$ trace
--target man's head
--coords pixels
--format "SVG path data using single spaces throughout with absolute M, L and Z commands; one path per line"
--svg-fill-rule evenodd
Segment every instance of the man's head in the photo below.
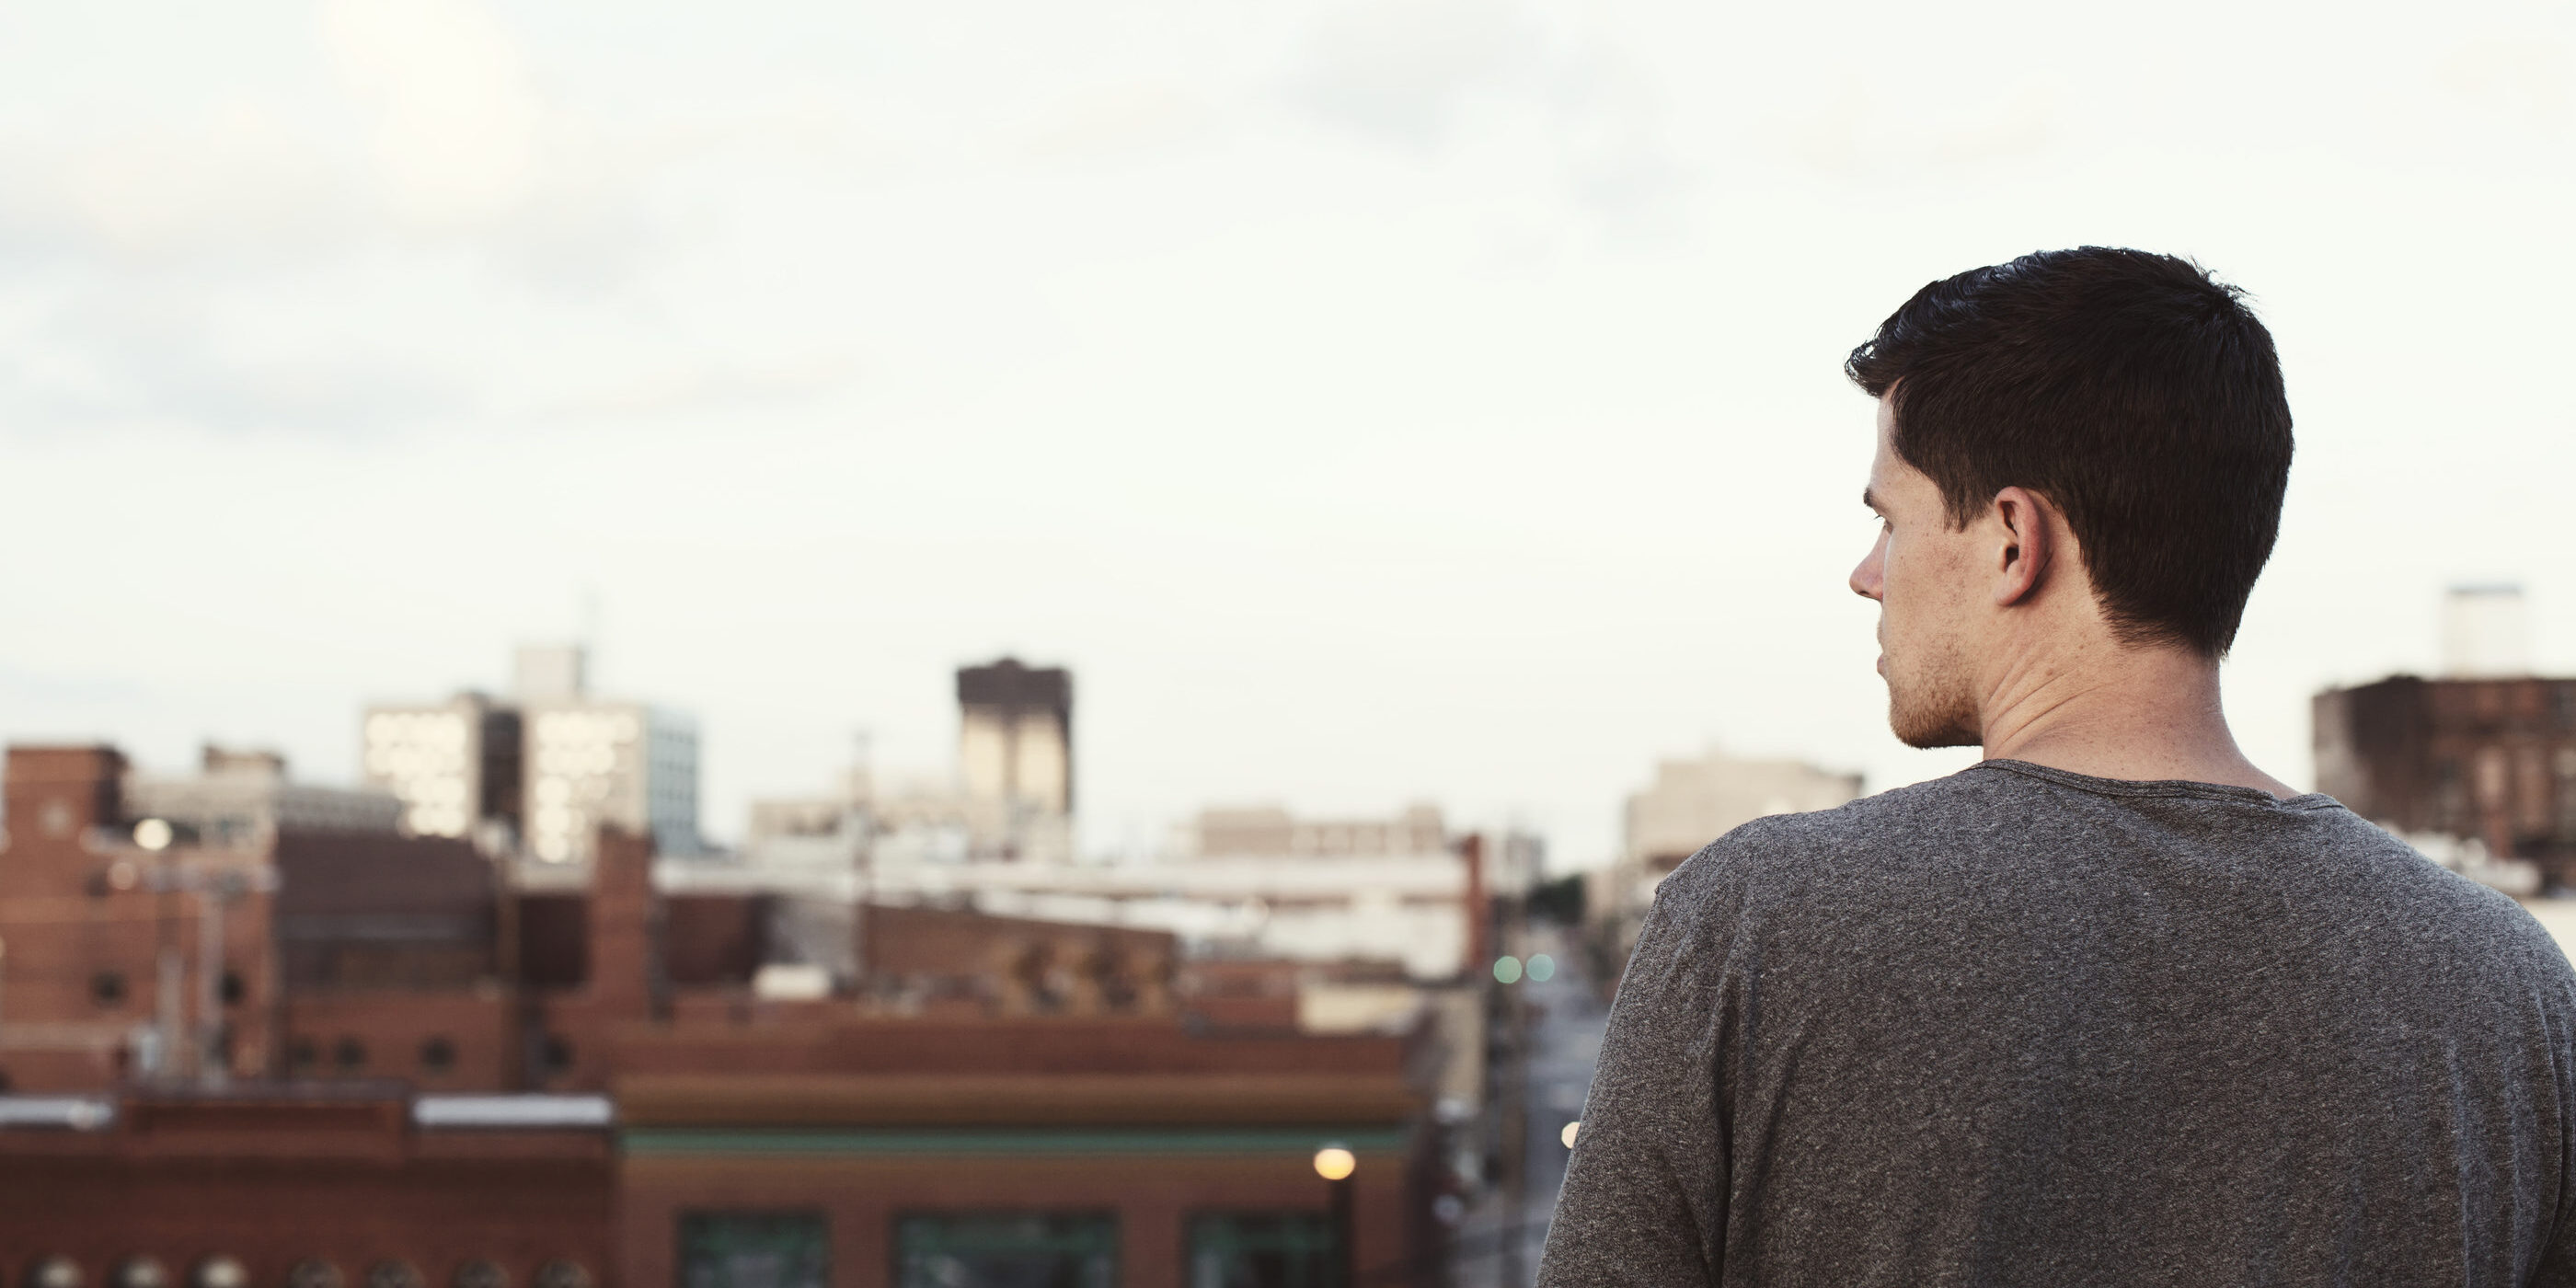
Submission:
M 2291 421 L 2272 338 L 2233 289 L 2185 260 L 2131 250 L 2090 247 L 2030 255 L 1926 285 L 1849 356 L 1847 374 L 1879 402 L 1879 447 L 1867 498 L 1884 520 L 1878 544 L 1852 576 L 1853 589 L 1882 603 L 1880 635 L 1896 733 L 1914 746 L 1972 745 L 1979 740 L 1979 689 L 1993 660 L 2040 645 L 2061 653 L 2096 648 L 2181 650 L 2214 661 L 2231 645 L 2252 587 L 2274 544 L 2292 450 Z

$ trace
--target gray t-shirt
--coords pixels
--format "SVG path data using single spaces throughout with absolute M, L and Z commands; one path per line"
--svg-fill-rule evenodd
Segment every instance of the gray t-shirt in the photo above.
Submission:
M 1623 979 L 1538 1278 L 1541 1285 L 1905 1285 L 2576 1284 L 2569 1175 L 2576 1120 L 2576 971 L 2546 933 L 2512 900 L 2441 869 L 2323 795 L 2288 799 L 2208 783 L 2107 781 L 2007 760 L 1822 812 L 1759 819 L 1707 847 L 1664 881 Z

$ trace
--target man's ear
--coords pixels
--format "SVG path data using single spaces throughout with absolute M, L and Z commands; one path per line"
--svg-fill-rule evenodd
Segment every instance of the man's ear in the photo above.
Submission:
M 1995 601 L 2000 607 L 2030 602 L 2043 585 L 2053 556 L 2055 539 L 2051 513 L 2041 497 L 2023 487 L 2014 486 L 1998 491 L 1991 504 L 2001 535 L 1995 561 Z

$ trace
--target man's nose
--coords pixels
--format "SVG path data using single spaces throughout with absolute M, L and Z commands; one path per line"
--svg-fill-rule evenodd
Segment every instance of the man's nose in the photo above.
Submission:
M 1852 571 L 1848 583 L 1851 590 L 1859 596 L 1876 601 L 1881 600 L 1883 593 L 1883 547 L 1876 547 Z

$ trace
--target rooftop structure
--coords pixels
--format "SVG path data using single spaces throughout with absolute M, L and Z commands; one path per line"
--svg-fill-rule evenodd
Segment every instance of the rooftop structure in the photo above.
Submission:
M 2442 620 L 2443 678 L 2450 679 L 2522 677 L 2531 674 L 2526 608 L 2522 588 L 2511 584 L 2455 585 L 2445 596 Z
M 405 820 L 402 802 L 382 788 L 348 789 L 292 782 L 283 756 L 273 752 L 233 750 L 210 744 L 203 749 L 200 774 L 188 777 L 133 775 L 121 788 L 126 807 L 137 817 L 157 817 L 208 844 L 259 844 L 283 828 L 394 834 Z

